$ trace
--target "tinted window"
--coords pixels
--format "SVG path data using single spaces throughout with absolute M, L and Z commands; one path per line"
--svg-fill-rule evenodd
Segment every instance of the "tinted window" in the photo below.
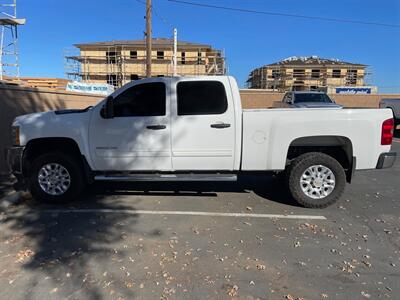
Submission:
M 177 86 L 178 115 L 198 115 L 221 114 L 227 110 L 227 100 L 224 85 L 217 81 L 189 81 L 185 82 L 179 82 Z
M 315 102 L 332 103 L 333 101 L 325 94 L 301 93 L 303 94 L 296 94 L 295 99 L 295 103 L 311 102 Z
M 114 99 L 114 116 L 117 117 L 140 116 L 162 116 L 166 114 L 166 92 L 164 83 L 158 83 L 147 83 L 134 86 L 124 91 Z

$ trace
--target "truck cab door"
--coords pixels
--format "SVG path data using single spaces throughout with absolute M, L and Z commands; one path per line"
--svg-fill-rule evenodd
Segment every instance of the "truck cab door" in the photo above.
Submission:
M 114 115 L 112 119 L 106 119 L 101 116 L 101 105 L 97 105 L 91 118 L 89 133 L 89 144 L 91 156 L 97 170 L 108 171 L 160 170 L 169 172 L 172 168 L 171 155 L 169 100 L 170 88 L 168 79 L 149 79 L 148 82 L 134 84 L 130 84 L 113 94 L 114 99 L 113 103 Z
M 215 79 L 209 78 L 199 79 L 182 78 L 175 82 L 171 83 L 173 92 L 172 95 L 173 99 L 171 108 L 172 120 L 172 162 L 174 170 L 233 170 L 234 166 L 235 152 L 235 131 L 236 129 L 233 99 L 230 89 L 225 88 L 230 87 L 228 79 L 226 77 Z

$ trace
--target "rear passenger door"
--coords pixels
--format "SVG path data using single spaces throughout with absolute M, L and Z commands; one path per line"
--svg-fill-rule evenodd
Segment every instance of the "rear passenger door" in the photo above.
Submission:
M 171 96 L 176 98 L 171 101 L 172 105 L 171 109 L 172 155 L 172 164 L 174 170 L 232 170 L 234 163 L 235 129 L 235 117 L 232 97 L 230 90 L 226 91 L 225 86 L 229 86 L 229 81 L 224 78 L 215 79 L 209 78 L 203 79 L 181 79 L 171 85 L 174 91 Z

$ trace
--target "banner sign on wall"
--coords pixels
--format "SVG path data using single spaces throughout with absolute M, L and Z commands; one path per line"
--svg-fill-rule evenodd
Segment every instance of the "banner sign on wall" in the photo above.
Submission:
M 372 88 L 370 87 L 339 87 L 341 88 L 336 88 L 336 94 L 371 94 L 372 92 Z
M 94 94 L 107 95 L 111 94 L 114 90 L 114 86 L 108 84 L 84 83 L 75 81 L 73 82 L 69 82 L 67 85 L 66 90 L 69 91 Z

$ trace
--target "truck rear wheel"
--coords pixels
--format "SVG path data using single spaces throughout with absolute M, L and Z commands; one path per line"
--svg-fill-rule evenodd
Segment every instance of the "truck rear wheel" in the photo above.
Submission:
M 288 175 L 287 179 L 290 192 L 294 199 L 303 206 L 309 208 L 324 208 L 334 203 L 340 198 L 344 191 L 346 182 L 346 178 L 344 170 L 342 166 L 337 160 L 330 156 L 322 153 L 314 152 L 310 152 L 302 155 L 296 158 L 291 164 L 288 169 Z
M 33 161 L 29 174 L 29 187 L 32 194 L 36 200 L 51 203 L 58 203 L 73 199 L 81 193 L 84 187 L 84 180 L 82 168 L 75 158 L 69 155 L 58 152 L 52 152 L 41 155 Z

